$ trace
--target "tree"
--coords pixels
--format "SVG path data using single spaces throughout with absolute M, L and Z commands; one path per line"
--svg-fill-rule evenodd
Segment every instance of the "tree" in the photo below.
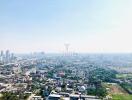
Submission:
M 107 91 L 104 87 L 100 86 L 101 87 L 91 88 L 87 89 L 87 94 L 90 95 L 95 95 L 101 98 L 105 97 L 107 95 Z
M 102 98 L 106 96 L 107 94 L 107 90 L 103 87 L 101 87 L 96 90 L 96 94 L 97 96 Z
M 8 92 L 4 92 L 3 94 L 2 92 L 2 98 L 1 96 L 0 100 L 19 100 L 18 96 L 12 93 Z
M 96 89 L 94 88 L 90 88 L 88 89 L 87 90 L 87 94 L 90 95 L 96 95 Z
M 114 78 L 115 80 L 116 74 L 118 72 L 111 70 L 107 70 L 103 68 L 98 68 L 93 70 L 92 70 L 89 75 L 90 75 L 89 78 L 90 82 L 93 82 L 93 80 L 97 80 L 97 79 L 102 81 L 105 82 L 112 82 L 113 80 Z

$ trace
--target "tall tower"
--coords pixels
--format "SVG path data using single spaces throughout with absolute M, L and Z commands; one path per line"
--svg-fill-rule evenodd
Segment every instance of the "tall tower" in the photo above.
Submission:
M 66 52 L 67 53 L 69 53 L 69 48 L 70 44 L 66 43 L 68 44 L 64 44 Z

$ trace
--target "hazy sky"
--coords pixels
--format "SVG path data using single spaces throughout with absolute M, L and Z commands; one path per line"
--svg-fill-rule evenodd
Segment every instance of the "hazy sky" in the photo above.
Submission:
M 8 49 L 14 52 L 31 52 L 35 51 L 56 52 L 64 52 L 64 43 L 70 43 L 70 51 L 79 52 L 132 52 L 132 0 L 1 0 L 0 3 L 0 50 L 4 50 Z

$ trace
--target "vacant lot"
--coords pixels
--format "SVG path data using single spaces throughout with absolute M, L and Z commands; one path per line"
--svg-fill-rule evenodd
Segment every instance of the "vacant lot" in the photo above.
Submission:
M 109 94 L 128 94 L 124 89 L 117 84 L 113 84 L 105 83 L 104 85 L 108 90 Z
M 132 100 L 132 95 L 130 95 L 121 87 L 117 84 L 114 84 L 104 83 L 104 86 L 107 88 L 108 92 L 109 95 L 112 96 L 112 100 Z

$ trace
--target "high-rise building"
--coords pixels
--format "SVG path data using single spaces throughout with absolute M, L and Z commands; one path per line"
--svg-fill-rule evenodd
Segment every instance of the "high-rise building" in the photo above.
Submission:
M 8 50 L 6 50 L 5 57 L 6 62 L 9 62 L 10 58 L 10 51 Z
M 11 53 L 10 58 L 13 59 L 14 59 L 14 55 L 15 54 Z
M 6 56 L 10 55 L 9 54 L 9 50 L 6 50 Z
M 2 50 L 0 53 L 0 61 L 3 62 L 4 56 L 4 54 Z
M 0 56 L 3 57 L 4 56 L 4 52 L 2 51 L 1 50 Z

